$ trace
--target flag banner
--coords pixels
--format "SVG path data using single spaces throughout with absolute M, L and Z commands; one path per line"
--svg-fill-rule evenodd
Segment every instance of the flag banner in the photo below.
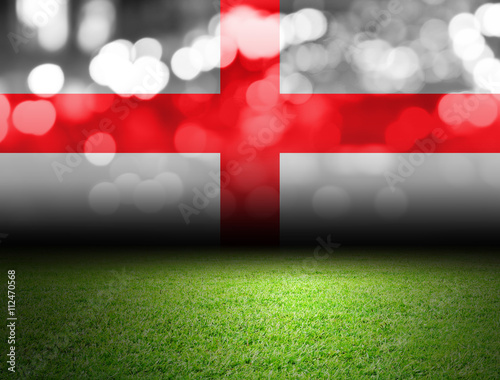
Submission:
M 83 243 L 111 243 L 120 242 L 132 244 L 141 241 L 147 244 L 218 244 L 220 231 L 220 177 L 219 156 L 214 154 L 184 156 L 179 154 L 118 154 L 111 157 L 101 154 L 90 154 L 85 157 L 74 154 L 1 154 L 0 159 L 0 173 L 4 180 L 0 185 L 0 230 L 11 232 L 10 240 L 22 243 L 64 244 L 77 239 Z M 440 154 L 340 153 L 336 154 L 281 154 L 280 186 L 281 240 L 282 245 L 307 245 L 322 236 L 330 235 L 343 242 L 400 244 L 447 243 L 460 236 L 459 242 L 495 242 L 496 226 L 500 219 L 500 157 L 496 154 Z M 112 160 L 108 167 L 101 165 Z
M 285 154 L 281 156 L 281 240 L 283 244 L 302 245 L 330 236 L 332 241 L 355 244 L 436 244 L 495 243 L 498 238 L 497 226 L 500 221 L 500 154 L 427 154 L 423 152 L 401 154 L 377 153 L 301 154 Z
M 147 153 L 216 154 L 219 158 L 219 180 L 209 176 L 196 200 L 191 188 L 184 191 L 189 202 L 179 201 L 178 215 L 188 224 L 199 217 L 208 194 L 220 193 L 220 243 L 244 245 L 277 245 L 280 241 L 281 154 L 365 153 L 422 154 L 432 162 L 435 154 L 500 153 L 499 87 L 500 75 L 498 15 L 500 5 L 483 2 L 417 1 L 404 0 L 307 2 L 293 1 L 235 0 L 211 3 L 199 0 L 139 3 L 135 1 L 92 0 L 79 2 L 20 0 L 2 5 L 3 30 L 10 38 L 2 42 L 6 53 L 0 73 L 0 86 L 5 94 L 0 96 L 0 152 L 7 154 L 78 154 L 92 165 L 92 157 Z M 115 157 L 101 166 L 112 167 Z
M 162 244 L 169 245 L 219 245 L 220 227 L 220 187 L 215 184 L 204 194 L 206 184 L 218 178 L 220 157 L 216 154 L 208 154 L 184 156 L 179 154 L 88 154 L 64 153 L 40 154 L 0 154 L 0 231 L 9 231 L 9 243 L 58 245 L 63 244 L 91 244 L 106 243 L 129 245 L 137 244 L 152 245 Z M 186 205 L 185 210 L 179 208 L 180 203 Z

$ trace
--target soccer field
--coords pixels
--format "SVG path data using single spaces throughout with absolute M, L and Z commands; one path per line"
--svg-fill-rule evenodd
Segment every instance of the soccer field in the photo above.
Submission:
M 264 378 L 345 379 L 370 378 L 395 379 L 420 378 L 500 379 L 500 259 L 476 249 L 474 253 L 437 250 L 432 251 L 370 250 L 342 248 L 335 254 L 311 267 L 312 251 L 216 253 L 127 250 L 121 253 L 86 254 L 83 250 L 72 252 L 41 250 L 29 255 L 2 250 L 2 302 L 7 305 L 7 269 L 16 269 L 16 374 L 7 373 L 6 359 L 0 365 L 3 378 L 58 379 L 144 378 L 159 379 L 221 378 L 244 379 Z M 7 358 L 7 340 L 2 338 L 1 356 Z M 5 322 L 7 308 L 2 306 L 2 315 Z

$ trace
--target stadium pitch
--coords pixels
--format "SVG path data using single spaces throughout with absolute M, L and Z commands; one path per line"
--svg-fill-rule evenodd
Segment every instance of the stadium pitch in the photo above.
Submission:
M 468 250 L 373 249 L 343 248 L 326 260 L 311 263 L 312 252 L 308 250 L 271 252 L 265 251 L 180 251 L 132 249 L 110 253 L 109 249 L 88 253 L 82 248 L 78 250 L 44 248 L 28 252 L 12 252 L 5 248 L 2 253 L 2 319 L 7 319 L 7 270 L 16 270 L 16 373 L 8 373 L 6 359 L 0 363 L 2 378 L 92 378 L 202 379 L 215 378 L 252 379 L 258 378 L 351 379 L 365 378 L 402 379 L 420 378 L 445 379 L 500 378 L 500 257 L 482 249 Z M 8 358 L 7 327 L 0 345 L 1 358 Z

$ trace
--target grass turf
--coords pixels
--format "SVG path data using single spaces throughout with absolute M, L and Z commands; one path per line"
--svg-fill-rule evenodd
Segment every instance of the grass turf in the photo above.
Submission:
M 287 252 L 277 255 L 264 253 L 208 254 L 127 253 L 116 255 L 94 255 L 78 252 L 71 258 L 58 252 L 38 252 L 37 256 L 5 254 L 2 261 L 2 301 L 6 305 L 6 269 L 17 269 L 17 371 L 14 376 L 6 376 L 6 359 L 0 363 L 1 375 L 7 378 L 121 378 L 181 379 L 200 378 L 328 378 L 333 379 L 378 378 L 382 379 L 441 378 L 500 379 L 500 259 L 494 256 L 458 253 L 428 252 L 424 255 L 397 251 L 366 252 L 344 248 L 311 269 L 310 252 Z M 2 338 L 1 357 L 6 358 L 7 342 Z

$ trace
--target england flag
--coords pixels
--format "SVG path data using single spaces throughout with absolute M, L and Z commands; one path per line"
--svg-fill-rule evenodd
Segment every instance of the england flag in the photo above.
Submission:
M 82 243 L 212 245 L 310 245 L 327 236 L 341 244 L 451 244 L 496 242 L 500 210 L 500 22 L 500 4 L 477 1 L 428 0 L 323 1 L 201 0 L 148 1 L 120 0 L 16 0 L 0 4 L 0 51 L 0 233 L 9 235 L 9 242 L 37 244 Z

